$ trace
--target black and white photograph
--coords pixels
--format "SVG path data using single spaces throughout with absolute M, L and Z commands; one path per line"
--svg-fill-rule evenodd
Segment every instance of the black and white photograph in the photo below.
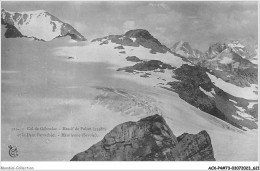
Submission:
M 197 162 L 204 163 L 210 162 L 213 170 L 220 166 L 228 166 L 228 164 L 218 162 L 236 162 L 235 166 L 243 166 L 247 170 L 259 170 L 258 129 L 258 1 L 1 1 L 1 162 L 41 162 L 92 163 L 104 161 L 131 161 L 134 168 L 134 161 L 151 162 L 163 165 L 169 163 L 174 168 L 175 163 L 182 162 L 185 169 L 190 170 L 189 163 Z M 38 170 L 35 168 L 25 168 L 21 165 L 13 168 L 5 163 L 0 169 L 9 169 Z M 242 162 L 256 162 L 253 167 Z

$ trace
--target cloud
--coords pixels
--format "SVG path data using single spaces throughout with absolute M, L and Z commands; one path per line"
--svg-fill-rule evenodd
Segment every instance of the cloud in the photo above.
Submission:
M 127 20 L 129 21 L 125 21 L 123 24 L 123 31 L 124 33 L 130 30 L 136 29 L 137 27 L 135 21 L 131 20 Z

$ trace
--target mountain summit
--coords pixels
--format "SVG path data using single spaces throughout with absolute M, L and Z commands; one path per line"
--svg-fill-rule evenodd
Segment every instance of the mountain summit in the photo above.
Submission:
M 197 49 L 193 49 L 189 43 L 190 42 L 178 41 L 180 42 L 176 42 L 171 49 L 171 51 L 186 58 L 191 62 L 193 63 L 197 63 L 199 60 L 204 58 L 204 54 L 200 51 Z
M 248 45 L 237 40 L 231 40 L 223 43 L 221 42 L 216 43 L 211 45 L 207 51 L 206 50 L 206 55 L 208 59 L 212 59 L 219 55 L 224 51 L 229 51 L 233 53 L 235 53 L 243 58 L 248 60 L 255 64 L 257 64 L 257 50 L 249 45 Z
M 110 35 L 105 37 L 92 40 L 92 42 L 94 42 L 98 41 L 103 42 L 100 44 L 106 44 L 110 41 L 117 44 L 124 46 L 132 46 L 137 47 L 141 45 L 142 46 L 146 48 L 151 49 L 151 53 L 155 54 L 156 53 L 164 53 L 171 52 L 170 49 L 163 45 L 146 30 L 142 29 L 137 29 L 133 30 L 130 30 L 125 33 L 126 34 L 120 35 Z
M 130 30 L 125 33 L 125 36 L 135 38 L 139 38 L 148 39 L 146 40 L 151 39 L 155 39 L 147 30 L 141 29 L 137 29 L 133 30 Z
M 193 51 L 189 43 L 187 42 L 180 41 L 178 42 L 177 42 L 173 45 L 172 50 L 172 51 L 180 54 L 181 55 L 186 56 L 184 57 L 188 56 L 186 57 L 193 55 Z
M 33 38 L 37 40 L 48 41 L 50 41 L 58 37 L 64 37 L 68 35 L 73 39 L 77 41 L 85 41 L 86 39 L 85 37 L 81 35 L 78 31 L 68 24 L 63 22 L 57 18 L 46 11 L 42 10 L 22 12 L 11 12 L 7 11 L 3 8 L 1 11 L 1 24 L 6 26 L 7 30 L 5 34 L 5 38 L 26 37 Z

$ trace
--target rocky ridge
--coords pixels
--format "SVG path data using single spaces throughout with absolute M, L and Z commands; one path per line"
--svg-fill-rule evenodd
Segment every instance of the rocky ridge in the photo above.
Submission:
M 153 115 L 142 119 L 137 122 L 128 122 L 120 124 L 113 129 L 99 142 L 90 147 L 89 149 L 74 156 L 70 161 L 214 161 L 215 159 L 210 137 L 206 131 L 202 131 L 196 135 L 185 133 L 177 137 L 176 137 L 171 130 L 161 115 Z

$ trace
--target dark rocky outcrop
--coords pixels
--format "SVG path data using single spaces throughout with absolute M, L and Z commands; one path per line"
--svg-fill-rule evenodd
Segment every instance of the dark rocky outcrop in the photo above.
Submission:
M 185 64 L 173 71 L 174 73 L 174 78 L 179 81 L 167 82 L 172 87 L 167 89 L 176 92 L 180 98 L 199 109 L 229 123 L 238 128 L 243 129 L 244 126 L 250 129 L 255 129 L 258 127 L 255 121 L 249 120 L 245 118 L 238 120 L 232 116 L 237 116 L 237 112 L 239 111 L 235 106 L 243 108 L 248 110 L 247 113 L 252 116 L 257 120 L 256 113 L 256 109 L 248 109 L 248 100 L 241 98 L 235 97 L 225 92 L 218 87 L 217 87 L 212 83 L 210 78 L 208 77 L 207 72 L 214 75 L 214 71 L 211 72 L 209 69 L 199 66 L 192 66 Z M 236 101 L 235 105 L 230 100 Z M 207 92 L 208 94 L 204 94 Z
M 118 46 L 113 49 L 124 49 L 124 47 L 122 46 Z
M 219 110 L 216 106 L 215 100 L 212 98 L 208 96 L 203 92 L 202 92 L 200 88 L 204 89 L 204 90 L 209 92 L 213 89 L 211 88 L 218 90 L 217 89 L 211 81 L 207 74 L 206 73 L 207 69 L 199 66 L 182 65 L 179 69 L 178 67 L 174 72 L 175 74 L 174 78 L 181 81 L 168 82 L 168 86 L 169 84 L 175 92 L 177 92 L 182 99 L 205 112 L 206 112 L 225 121 L 227 121 L 225 114 Z
M 157 52 L 161 53 L 165 53 L 170 50 L 164 45 L 163 45 L 155 38 L 146 30 L 142 29 L 134 29 L 136 30 L 131 30 L 125 33 L 125 37 L 130 38 L 136 38 L 136 40 L 135 42 L 143 46 L 144 47 L 151 49 L 151 53 L 155 53 Z
M 213 161 L 215 160 L 210 137 L 206 131 L 202 131 L 195 135 L 185 133 L 178 137 L 174 135 L 162 116 L 158 115 L 153 115 L 135 122 L 128 122 L 118 125 L 113 129 L 99 142 L 89 148 L 89 149 L 74 156 L 70 161 Z
M 211 140 L 209 134 L 204 130 L 195 135 L 191 134 L 185 133 L 178 137 L 177 136 L 178 143 L 174 149 L 174 152 L 173 152 L 175 160 L 184 161 L 213 161 L 215 160 L 213 150 L 211 143 Z
M 139 62 L 143 61 L 138 58 L 139 57 L 133 56 L 130 56 L 126 57 L 127 62 L 128 61 L 135 62 Z
M 134 70 L 141 71 L 151 71 L 159 69 L 163 71 L 165 69 L 175 69 L 175 68 L 168 64 L 166 64 L 158 60 L 148 60 L 150 61 L 146 61 L 140 62 L 132 66 L 125 67 L 123 68 L 119 68 L 118 71 L 125 70 L 123 71 L 129 72 L 133 72 Z
M 74 28 L 70 25 L 66 23 L 63 23 L 62 27 L 61 28 L 61 35 L 60 37 L 70 36 L 71 38 L 72 39 L 78 41 L 86 41 L 87 39 L 82 35 Z
M 240 87 L 243 87 L 250 86 L 250 84 L 257 84 L 258 82 L 257 65 L 256 65 L 252 63 L 248 60 L 242 57 L 230 49 L 226 49 L 226 50 L 221 52 L 218 56 L 211 60 L 205 60 L 201 62 L 201 66 L 202 66 L 214 71 L 215 75 L 216 75 L 225 81 L 231 83 Z M 222 62 L 226 60 L 228 60 L 231 62 Z
M 6 27 L 6 31 L 4 35 L 5 35 L 6 38 L 13 38 L 20 37 L 24 37 L 19 30 L 15 29 L 17 28 L 11 25 L 7 25 Z

